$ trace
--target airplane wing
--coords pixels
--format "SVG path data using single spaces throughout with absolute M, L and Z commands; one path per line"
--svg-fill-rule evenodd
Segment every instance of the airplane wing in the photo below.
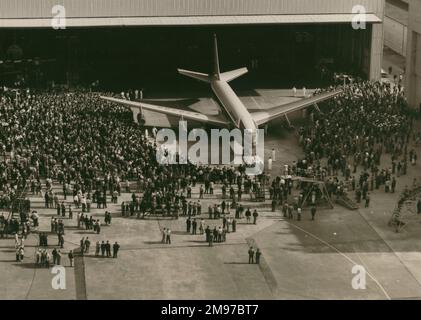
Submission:
M 110 97 L 101 96 L 102 99 L 119 104 L 122 104 L 128 106 L 133 109 L 140 110 L 142 109 L 160 113 L 171 116 L 177 116 L 186 120 L 192 120 L 204 123 L 213 124 L 219 126 L 227 126 L 231 123 L 226 119 L 220 116 L 206 115 L 198 112 L 183 110 L 162 106 L 160 106 L 142 102 L 138 102 L 127 100 Z
M 266 123 L 279 117 L 284 116 L 291 112 L 303 109 L 321 102 L 332 98 L 342 93 L 342 90 L 335 90 L 337 91 L 328 92 L 320 94 L 307 98 L 289 103 L 266 110 L 250 113 L 257 125 L 261 125 Z

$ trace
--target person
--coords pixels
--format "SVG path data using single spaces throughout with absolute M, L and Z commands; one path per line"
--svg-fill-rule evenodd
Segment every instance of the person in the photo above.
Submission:
M 255 255 L 256 260 L 255 258 L 255 260 L 256 264 L 260 264 L 260 262 L 261 252 L 259 248 L 257 248 Z
M 421 214 L 421 198 L 419 198 L 417 202 L 417 214 Z
M 213 246 L 214 238 L 213 234 L 210 230 L 208 226 L 207 230 L 209 230 L 209 234 L 207 234 L 208 241 L 209 245 L 209 247 L 212 247 Z
M 107 240 L 105 245 L 106 253 L 107 257 L 111 257 L 111 246 L 108 240 Z
M 391 192 L 393 193 L 395 192 L 396 184 L 397 182 L 395 177 L 392 178 L 391 187 Z
M 274 212 L 275 212 L 276 208 L 277 200 L 275 199 L 273 199 L 271 203 L 271 211 Z
M 58 236 L 58 246 L 63 249 L 64 245 L 64 240 L 65 242 L 63 235 L 60 233 Z
M 297 221 L 301 221 L 301 214 L 302 210 L 301 207 L 298 207 L 297 210 Z
M 162 238 L 161 242 L 164 243 L 166 242 L 166 236 L 167 232 L 165 226 L 162 230 Z
M 311 220 L 314 221 L 315 219 L 316 211 L 316 209 L 317 211 L 316 206 L 312 206 L 311 211 Z
M 47 252 L 49 251 L 45 249 L 42 251 L 41 258 L 41 263 L 45 265 L 46 268 L 49 268 L 50 266 L 51 260 L 51 256 L 49 252 Z
M 22 262 L 24 257 L 24 250 L 23 246 L 19 246 L 17 250 L 16 251 L 16 261 L 18 262 Z
M 236 232 L 236 226 L 237 222 L 235 218 L 233 218 L 232 223 L 232 232 Z
M 193 219 L 192 226 L 192 233 L 194 236 L 197 232 L 197 223 L 196 219 Z
M 34 210 L 33 212 L 32 210 L 32 218 L 34 226 L 34 228 L 37 228 L 39 225 L 39 217 L 37 213 L 38 212 Z
M 189 216 L 186 220 L 186 232 L 189 233 L 190 233 L 191 225 L 191 221 Z
M 205 234 L 204 233 L 204 224 L 205 222 L 203 218 L 200 220 L 199 229 L 200 236 L 201 235 Z
M 113 246 L 113 258 L 117 258 L 117 255 L 120 248 L 120 246 L 116 241 Z
M 99 220 L 97 220 L 95 224 L 96 232 L 98 234 L 100 234 L 101 228 L 101 224 Z
M 99 254 L 101 249 L 101 245 L 100 241 L 98 241 L 96 242 L 95 251 L 95 256 L 99 256 Z
M 73 263 L 74 257 L 73 250 L 70 250 L 68 254 L 69 264 L 70 262 L 70 267 L 73 267 Z
M 56 259 L 57 265 L 61 265 L 61 259 L 62 255 L 60 250 L 57 250 L 56 255 Z
M 57 250 L 55 247 L 52 251 L 53 263 L 55 266 L 57 263 Z
M 101 256 L 104 257 L 105 255 L 106 249 L 106 245 L 104 241 L 102 241 L 101 244 Z
M 256 224 L 257 220 L 258 214 L 256 209 L 254 209 L 253 214 L 253 224 Z
M 249 264 L 253 264 L 254 262 L 254 255 L 255 253 L 253 247 L 251 246 L 248 251 L 249 259 Z
M 171 231 L 168 227 L 167 229 L 166 234 L 166 244 L 171 244 Z
M 36 265 L 39 265 L 41 262 L 41 257 L 42 253 L 40 248 L 38 248 L 38 250 L 36 252 Z
M 82 218 L 82 214 L 80 211 L 77 216 L 77 227 L 80 228 L 81 226 Z M 69 206 L 69 215 L 70 217 L 70 212 L 71 208 Z
M 292 205 L 288 205 L 287 209 L 288 211 L 288 219 L 293 219 L 293 207 Z
M 250 223 L 251 217 L 251 212 L 249 208 L 247 208 L 245 215 L 246 215 L 246 219 L 247 223 Z
M 61 213 L 62 217 L 65 217 L 66 209 L 63 201 L 60 206 L 61 208 Z
M 219 226 L 217 230 L 217 242 L 220 242 L 218 243 L 222 242 L 223 238 L 222 236 L 223 232 L 223 230 L 221 226 Z
M 371 195 L 367 194 L 365 200 L 365 208 L 368 208 L 370 203 L 370 196 Z
M 89 237 L 87 237 L 84 243 L 85 252 L 88 253 L 89 253 L 90 246 L 90 242 Z

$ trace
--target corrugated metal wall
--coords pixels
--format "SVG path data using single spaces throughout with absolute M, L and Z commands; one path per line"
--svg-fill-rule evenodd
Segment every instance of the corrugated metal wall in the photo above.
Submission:
M 218 15 L 281 14 L 306 14 L 329 13 L 351 13 L 353 5 L 363 5 L 369 13 L 375 13 L 383 19 L 384 0 L 0 0 L 0 18 L 48 18 L 52 16 L 52 7 L 59 4 L 65 7 L 67 17 L 120 17 L 143 16 L 185 16 Z

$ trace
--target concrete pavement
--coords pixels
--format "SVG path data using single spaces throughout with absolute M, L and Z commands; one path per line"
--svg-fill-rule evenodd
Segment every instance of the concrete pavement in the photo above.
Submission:
M 248 225 L 239 220 L 236 233 L 227 234 L 227 242 L 208 247 L 203 235 L 190 235 L 185 233 L 185 219 L 174 220 L 164 219 L 141 219 L 121 217 L 119 205 L 108 205 L 113 217 L 112 226 L 103 226 L 100 235 L 76 228 L 76 211 L 72 220 L 65 219 L 66 231 L 64 252 L 78 247 L 80 238 L 88 236 L 91 241 L 91 254 L 85 256 L 77 268 L 66 268 L 66 290 L 54 290 L 51 285 L 52 275 L 51 270 L 34 268 L 34 252 L 38 237 L 31 235 L 26 242 L 26 257 L 22 263 L 15 262 L 14 239 L 0 240 L 0 299 L 239 299 L 404 299 L 421 297 L 420 246 L 421 217 L 413 221 L 400 233 L 395 233 L 387 224 L 398 197 L 398 191 L 421 175 L 420 164 L 408 167 L 408 174 L 398 179 L 397 194 L 387 194 L 382 190 L 372 191 L 370 208 L 350 211 L 338 206 L 331 210 L 318 210 L 315 222 L 311 221 L 309 212 L 304 210 L 302 221 L 285 220 L 279 212 L 273 213 L 257 204 L 244 201 L 245 205 L 258 206 L 260 215 L 257 225 Z M 300 149 L 293 134 L 283 132 L 279 138 L 269 138 L 266 151 L 269 155 L 272 144 L 280 145 L 283 151 L 277 154 L 278 161 L 274 163 L 273 175 L 282 168 L 282 164 L 300 155 Z M 117 259 L 92 256 L 96 240 L 119 241 L 121 250 Z M 49 231 L 50 216 L 55 214 L 55 209 L 44 209 L 42 198 L 32 197 L 32 203 L 41 216 L 40 230 Z M 367 272 L 367 283 L 365 291 L 352 289 L 352 267 L 357 264 L 363 266 Z M 258 246 L 263 253 L 261 265 L 248 265 L 247 249 L 250 244 Z M 172 231 L 172 245 L 161 244 L 161 227 L 170 227 Z M 217 193 L 202 200 L 202 211 L 206 213 L 207 203 L 220 201 L 220 188 L 216 188 Z M 103 221 L 104 209 L 92 209 L 92 214 Z M 206 225 L 220 225 L 221 221 L 209 220 L 204 214 Z M 56 244 L 56 236 L 49 236 L 49 244 Z M 124 193 L 118 202 L 128 199 L 130 195 Z M 194 200 L 198 198 L 198 186 L 193 193 Z M 63 254 L 63 265 L 68 265 L 67 258 Z M 389 160 L 385 158 L 382 163 L 388 167 Z

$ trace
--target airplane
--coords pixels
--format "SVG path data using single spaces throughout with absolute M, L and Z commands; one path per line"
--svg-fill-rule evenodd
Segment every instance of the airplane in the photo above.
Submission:
M 219 63 L 219 59 L 217 38 L 214 34 L 214 68 L 212 74 L 208 74 L 181 69 L 177 69 L 179 73 L 186 76 L 209 84 L 220 105 L 228 116 L 227 118 L 222 115 L 214 116 L 188 110 L 184 110 L 151 104 L 144 100 L 139 102 L 111 97 L 101 96 L 102 99 L 112 102 L 129 106 L 133 112 L 138 114 L 144 110 L 148 110 L 172 116 L 177 116 L 187 120 L 191 120 L 206 124 L 211 124 L 220 127 L 229 127 L 233 125 L 237 128 L 250 130 L 252 134 L 261 126 L 266 124 L 271 121 L 284 116 L 290 126 L 288 114 L 295 111 L 304 109 L 310 106 L 315 106 L 318 111 L 317 104 L 324 101 L 339 95 L 342 91 L 341 89 L 316 95 L 296 101 L 266 109 L 254 112 L 250 112 L 233 90 L 228 83 L 233 80 L 247 73 L 248 69 L 244 67 L 236 70 L 221 73 Z

